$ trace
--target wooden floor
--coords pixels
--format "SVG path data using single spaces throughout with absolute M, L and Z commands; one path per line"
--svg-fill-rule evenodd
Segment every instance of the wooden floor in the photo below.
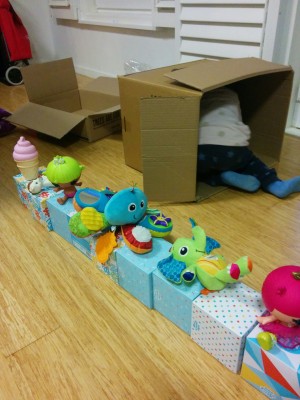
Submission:
M 249 400 L 264 399 L 263 395 L 252 387 L 238 375 L 231 372 L 192 341 L 190 337 L 154 310 L 150 310 L 96 269 L 95 265 L 77 250 L 55 233 L 46 231 L 44 227 L 32 219 L 28 210 L 21 205 L 12 177 L 18 172 L 12 157 L 12 150 L 20 135 L 24 135 L 35 144 L 39 151 L 41 165 L 46 165 L 57 154 L 73 156 L 86 166 L 82 176 L 83 185 L 98 188 L 108 185 L 118 191 L 135 182 L 142 188 L 142 175 L 124 165 L 121 135 L 114 135 L 92 144 L 80 140 L 63 148 L 36 137 L 34 132 L 19 129 L 0 139 L 0 228 L 1 246 L 0 284 L 0 400 L 80 399 L 85 400 L 124 399 L 145 400 L 208 399 Z M 250 255 L 254 264 L 253 273 L 243 280 L 247 285 L 259 291 L 265 275 L 277 266 L 299 263 L 300 237 L 300 196 L 294 195 L 283 201 L 263 192 L 248 194 L 232 190 L 227 190 L 198 204 L 149 204 L 157 207 L 173 219 L 174 229 L 169 241 L 191 234 L 188 218 L 193 218 L 213 237 L 221 241 L 223 256 L 232 261 L 242 255 Z M 286 136 L 279 171 L 281 178 L 288 178 L 300 174 L 300 138 Z M 0 106 L 12 112 L 28 100 L 23 86 L 11 87 L 0 84 Z M 80 84 L 86 80 L 79 77 Z

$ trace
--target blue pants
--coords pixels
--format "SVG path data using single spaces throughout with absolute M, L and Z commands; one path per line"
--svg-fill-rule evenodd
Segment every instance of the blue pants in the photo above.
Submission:
M 277 175 L 276 170 L 267 166 L 258 158 L 254 154 L 248 147 L 212 145 L 198 145 L 197 179 L 206 183 L 212 186 L 217 186 L 224 185 L 221 178 L 221 173 L 227 171 L 233 171 L 241 174 L 254 176 L 260 181 L 262 189 L 266 189 L 269 184 L 280 180 Z

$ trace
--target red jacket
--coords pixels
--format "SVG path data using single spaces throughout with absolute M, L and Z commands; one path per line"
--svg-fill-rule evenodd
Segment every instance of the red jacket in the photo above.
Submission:
M 9 59 L 11 62 L 16 61 L 28 59 L 32 58 L 30 43 L 27 31 L 23 24 L 21 20 L 16 13 L 11 5 L 8 0 L 0 0 L 0 30 L 4 37 L 8 50 L 9 55 Z

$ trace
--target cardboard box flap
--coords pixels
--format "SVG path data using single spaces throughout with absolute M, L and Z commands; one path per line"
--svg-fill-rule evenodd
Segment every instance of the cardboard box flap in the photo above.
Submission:
M 66 112 L 47 107 L 32 103 L 27 103 L 26 105 L 19 109 L 8 118 L 9 121 L 15 124 L 27 127 L 41 133 L 60 139 L 68 133 L 73 128 L 86 118 L 80 115 Z
M 84 90 L 94 91 L 99 92 L 105 94 L 112 95 L 118 97 L 119 97 L 119 87 L 118 80 L 117 78 L 105 77 L 98 77 L 84 86 Z
M 117 106 L 113 106 L 97 112 L 92 112 L 88 115 L 91 117 L 94 117 L 100 115 L 111 114 L 115 112 L 120 110 L 120 105 L 115 105 Z
M 227 59 L 219 61 L 210 60 L 204 63 L 198 63 L 192 66 L 175 70 L 164 75 L 188 86 L 195 88 L 204 92 L 244 79 L 260 75 L 285 71 L 290 71 L 291 67 L 279 64 L 276 64 L 256 58 L 238 58 L 234 59 Z
M 141 135 L 144 191 L 150 200 L 179 202 L 186 201 L 194 201 L 196 197 L 196 176 L 197 154 L 198 132 L 199 108 L 199 98 L 195 97 L 189 97 L 185 98 L 180 97 L 176 98 L 147 98 L 141 99 L 140 105 L 141 117 Z
M 73 90 L 78 89 L 78 85 L 72 58 L 65 59 L 39 64 L 33 64 L 22 68 L 21 72 L 24 80 L 24 83 L 28 97 L 30 102 L 39 102 L 40 99 Z

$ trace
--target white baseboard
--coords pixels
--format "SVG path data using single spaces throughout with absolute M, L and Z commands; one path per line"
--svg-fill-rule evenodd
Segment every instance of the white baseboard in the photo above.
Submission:
M 286 128 L 285 132 L 288 134 L 295 136 L 296 136 L 300 137 L 300 129 L 298 128 L 292 127 L 288 127 L 290 128 Z
M 76 73 L 82 75 L 87 76 L 92 78 L 96 78 L 100 76 L 115 77 L 114 75 L 105 73 L 101 71 L 96 70 L 83 67 L 76 65 L 75 68 Z

